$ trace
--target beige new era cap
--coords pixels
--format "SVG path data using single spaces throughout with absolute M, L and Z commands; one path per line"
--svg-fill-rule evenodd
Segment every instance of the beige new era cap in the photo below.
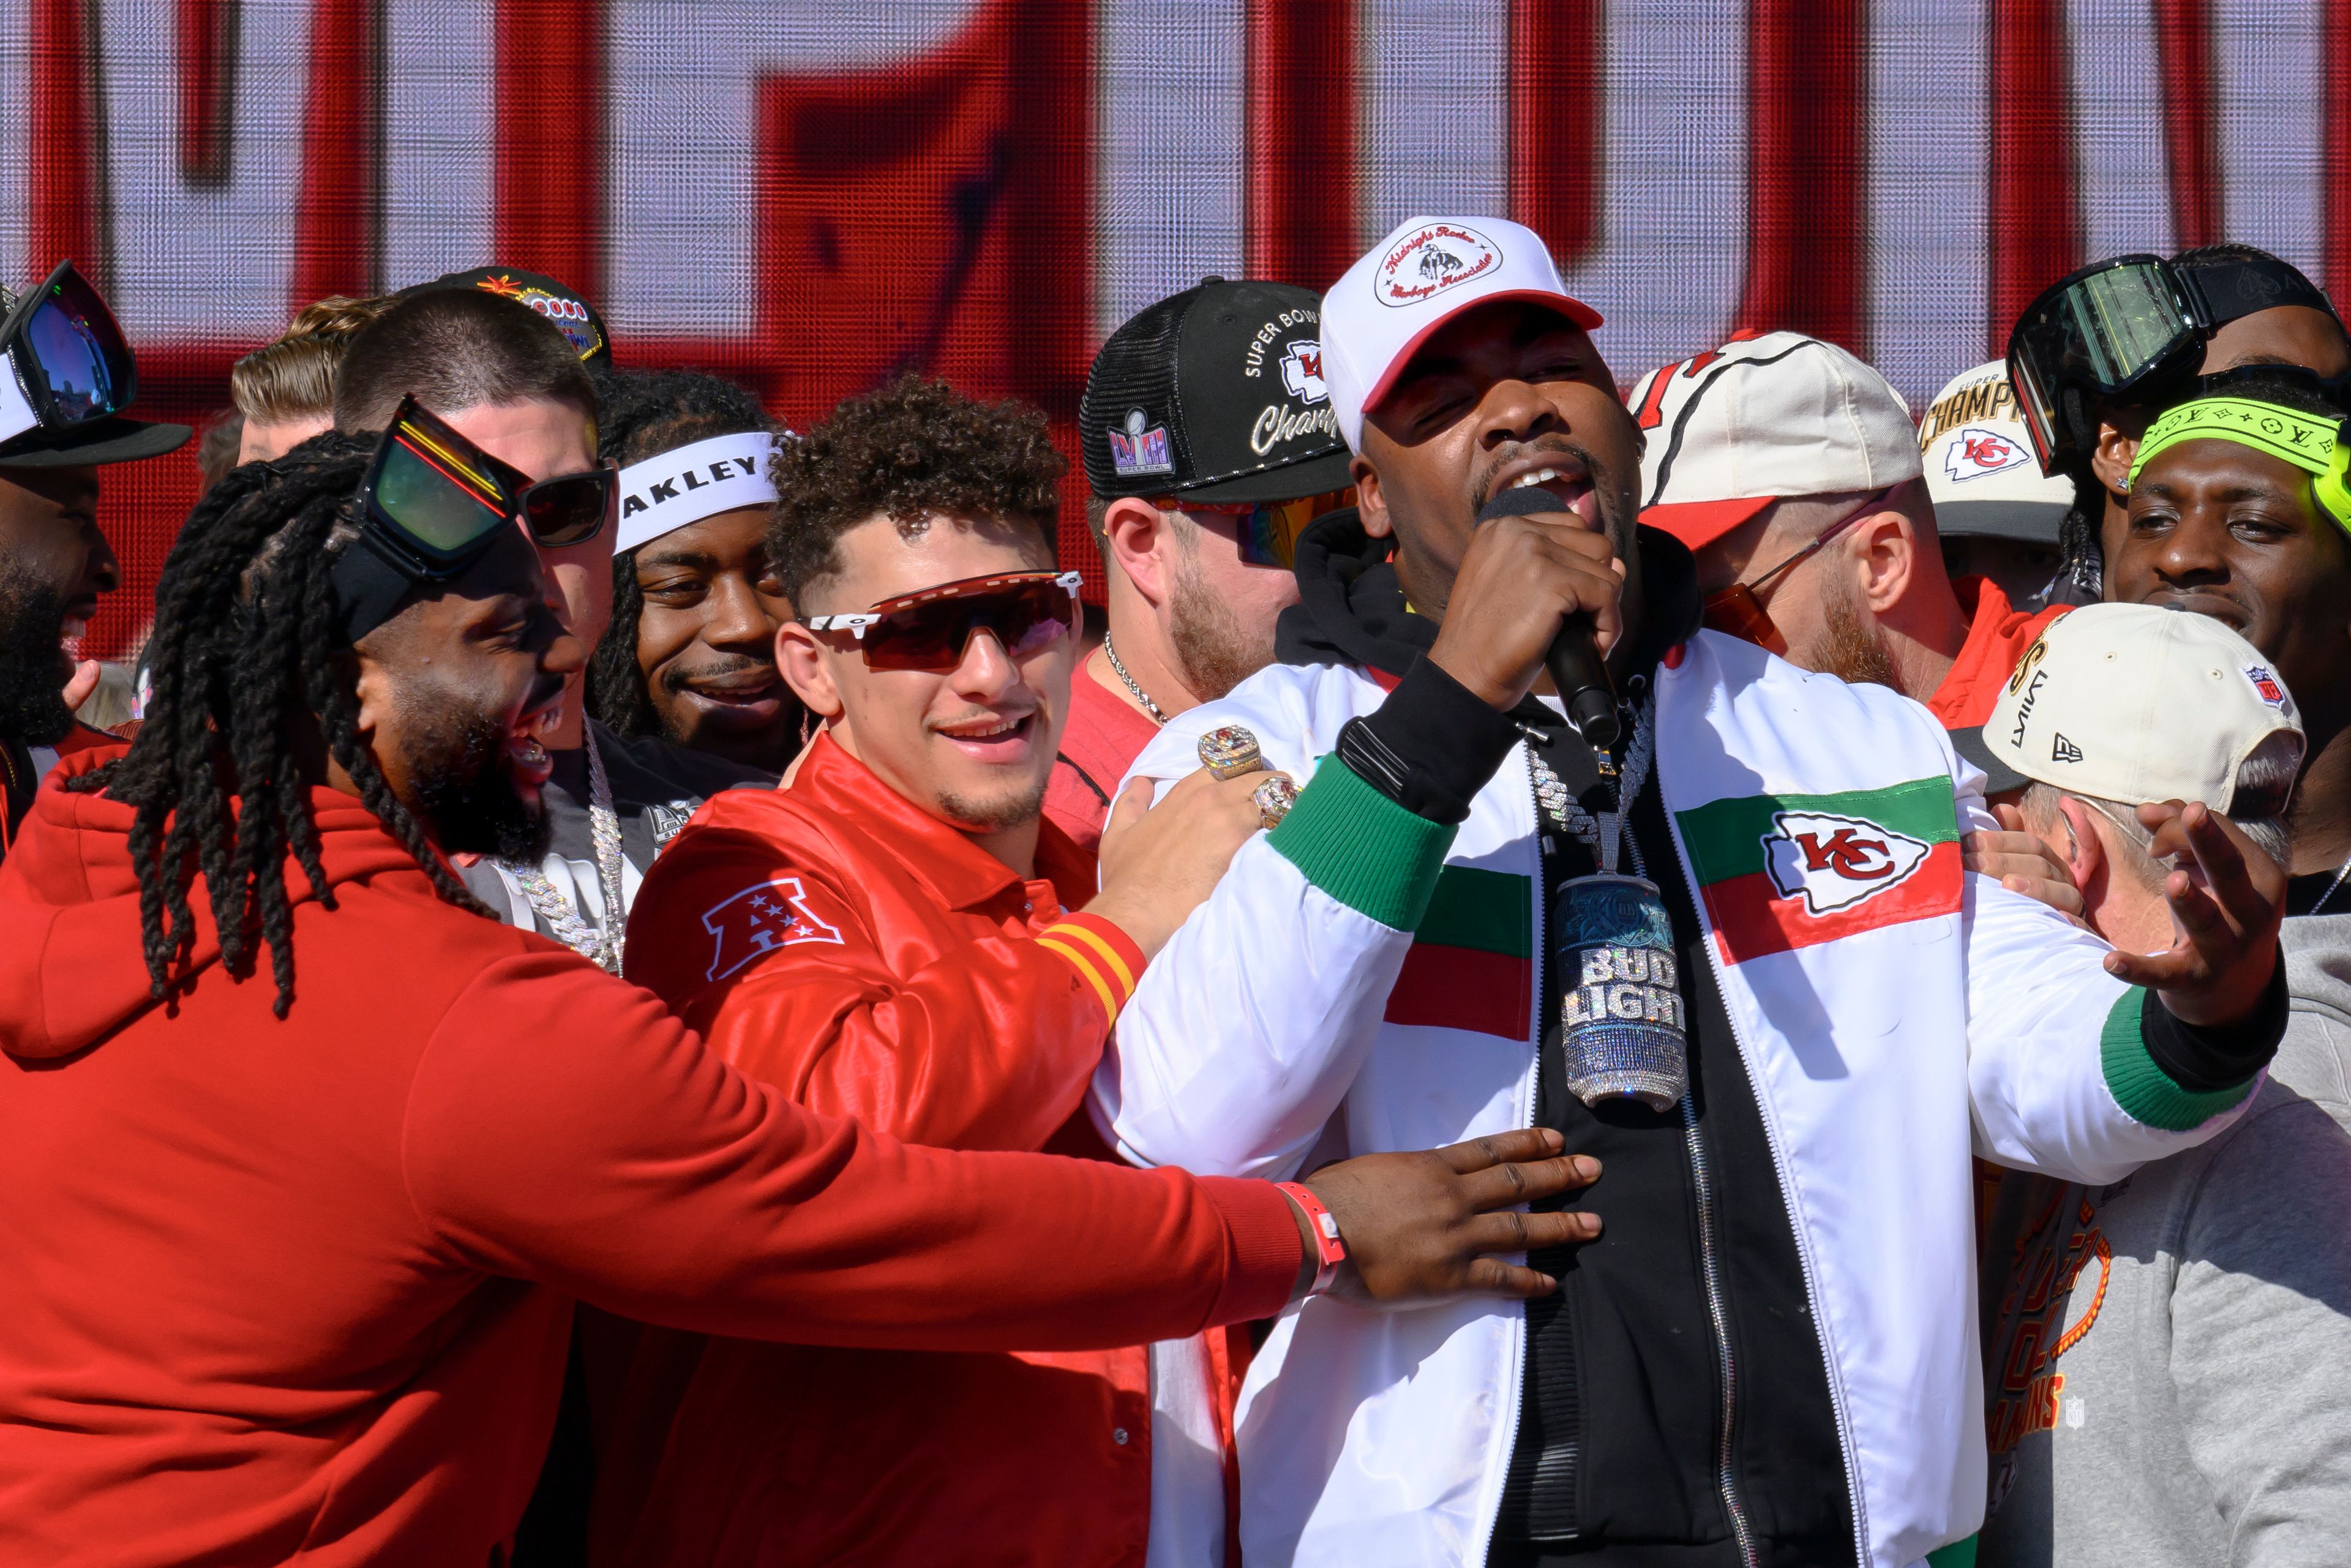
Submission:
M 1965 372 L 1945 386 L 1928 407 L 1918 430 L 1928 486 L 1939 532 L 1945 537 L 1986 536 L 2056 545 L 2061 523 L 2074 502 L 2073 480 L 2042 474 L 2025 423 L 2017 409 L 2004 361 L 1993 361 Z
M 1901 397 L 1878 372 L 1842 348 L 1799 333 L 1778 331 L 1730 341 L 1685 361 L 1661 367 L 1637 383 L 1628 402 L 1648 438 L 1643 459 L 1643 523 L 1664 528 L 1694 550 L 1711 543 L 1779 498 L 1881 490 L 1919 476 L 1921 466 L 1913 422 Z
M 2274 733 L 2290 733 L 2297 761 L 2304 746 L 2294 698 L 2253 646 L 2215 619 L 2152 605 L 2103 602 L 2074 610 L 2053 622 L 2019 661 L 1981 733 L 1988 749 L 2026 777 L 2072 792 L 2132 805 L 2171 800 L 2202 802 L 2220 812 L 2236 811 L 2238 773 L 2247 758 Z M 2273 815 L 2284 805 L 2282 800 L 2258 803 L 2252 815 Z

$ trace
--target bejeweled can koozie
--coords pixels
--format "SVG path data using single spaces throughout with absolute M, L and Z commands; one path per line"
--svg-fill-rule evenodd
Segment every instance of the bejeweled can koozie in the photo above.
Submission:
M 1562 889 L 1552 917 L 1551 949 L 1559 967 L 1562 994 L 1562 1046 L 1566 1088 L 1589 1106 L 1609 1097 L 1629 1097 L 1661 1111 L 1679 1102 L 1687 1088 L 1687 1023 L 1669 918 L 1656 886 L 1644 878 L 1616 874 L 1597 874 L 1573 879 Z

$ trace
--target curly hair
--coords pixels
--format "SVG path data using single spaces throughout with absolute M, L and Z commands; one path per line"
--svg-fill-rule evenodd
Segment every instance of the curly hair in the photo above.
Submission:
M 843 400 L 826 421 L 778 452 L 773 470 L 778 497 L 767 542 L 769 561 L 787 597 L 798 607 L 808 585 L 841 572 L 840 539 L 848 530 L 878 516 L 887 516 L 905 533 L 918 532 L 934 513 L 1012 521 L 1034 527 L 1049 552 L 1055 547 L 1059 488 L 1069 464 L 1051 444 L 1043 413 L 1014 400 L 990 403 L 968 397 L 941 382 L 909 373 L 864 396 Z
M 331 414 L 336 374 L 352 337 L 394 304 L 392 297 L 357 298 L 331 295 L 303 308 L 277 340 L 241 358 L 231 369 L 231 400 L 242 417 L 262 423 L 277 423 Z
M 357 536 L 357 493 L 373 443 L 330 433 L 308 440 L 277 461 L 237 466 L 203 496 L 182 529 L 162 567 L 149 654 L 153 684 L 143 725 L 124 757 L 66 782 L 68 790 L 103 793 L 135 809 L 129 845 L 139 882 L 142 944 L 153 996 L 166 1000 L 195 943 L 189 888 L 203 876 L 226 973 L 240 982 L 250 976 L 263 945 L 270 951 L 277 1017 L 287 1016 L 295 982 L 286 860 L 294 859 L 323 907 L 335 908 L 297 747 L 309 720 L 385 829 L 406 848 L 445 901 L 486 915 L 434 851 L 422 822 L 396 798 L 359 731 L 350 639 L 342 634 L 330 578 L 335 560 Z
M 624 466 L 712 436 L 777 429 L 751 391 L 717 377 L 692 371 L 634 372 L 604 370 L 592 372 L 602 411 L 599 455 Z M 658 735 L 662 730 L 636 658 L 642 602 L 632 550 L 616 554 L 612 561 L 613 609 L 608 628 L 592 654 L 586 679 L 587 710 L 617 734 Z

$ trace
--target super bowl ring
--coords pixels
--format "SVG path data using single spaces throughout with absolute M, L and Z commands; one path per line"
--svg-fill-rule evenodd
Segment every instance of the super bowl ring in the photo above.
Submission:
M 1273 774 L 1258 785 L 1252 793 L 1252 800 L 1258 809 L 1262 827 L 1270 830 L 1279 825 L 1295 803 L 1299 793 L 1296 785 L 1287 777 Z
M 1216 728 L 1201 736 L 1196 751 L 1200 761 L 1217 780 L 1228 780 L 1259 769 L 1262 766 L 1260 750 L 1256 736 L 1246 727 L 1235 725 Z

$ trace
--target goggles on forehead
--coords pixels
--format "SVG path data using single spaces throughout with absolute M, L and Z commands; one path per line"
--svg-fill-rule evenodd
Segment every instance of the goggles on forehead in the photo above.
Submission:
M 1297 538 L 1318 517 L 1354 505 L 1354 489 L 1349 488 L 1279 501 L 1250 503 L 1204 503 L 1178 496 L 1155 498 L 1148 503 L 1159 508 L 1233 517 L 1238 521 L 1238 538 L 1241 559 L 1249 564 L 1292 569 Z
M 2128 477 L 2134 488 L 2146 464 L 2170 447 L 2192 440 L 2215 439 L 2244 445 L 2310 474 L 2314 498 L 2322 513 L 2337 526 L 2351 533 L 2351 420 L 2312 414 L 2250 398 L 2222 395 L 2200 398 L 2168 411 L 2151 424 L 2137 448 Z
M 520 525 L 537 546 L 558 549 L 591 540 L 603 527 L 617 493 L 615 471 L 609 465 L 536 482 L 480 448 L 411 397 L 403 397 L 372 456 L 360 485 L 361 537 L 340 557 L 333 575 L 347 634 L 354 641 L 392 617 L 413 587 L 455 580 L 483 555 L 506 528 Z
M 2044 472 L 2053 474 L 2084 455 L 2090 415 L 2086 400 L 2156 402 L 2184 387 L 2201 360 L 2205 344 L 2218 328 L 2258 310 L 2300 305 L 2335 314 L 2328 299 L 2285 263 L 2264 256 L 2182 264 L 2148 254 L 2133 254 L 2084 267 L 2054 283 L 2027 306 L 2008 338 L 2007 364 L 2018 402 Z
M 852 635 L 870 669 L 946 672 L 960 664 L 971 636 L 983 630 L 993 633 L 1009 657 L 1026 657 L 1076 632 L 1080 622 L 1079 594 L 1083 580 L 1078 572 L 1027 571 L 960 580 L 877 602 L 867 612 L 804 617 L 801 623 L 815 632 Z
M 59 434 L 119 414 L 134 401 L 137 390 L 135 361 L 121 331 L 102 298 L 68 261 L 61 261 L 40 286 L 23 296 L 0 325 L 0 444 L 37 431 Z
M 1743 640 L 1784 658 L 1788 650 L 1785 639 L 1763 604 L 1763 597 L 1783 578 L 1857 520 L 1877 509 L 1892 496 L 1894 486 L 1872 494 L 1822 530 L 1812 541 L 1750 581 L 1735 583 L 1707 597 L 1702 607 L 1702 623 L 1708 628 Z

